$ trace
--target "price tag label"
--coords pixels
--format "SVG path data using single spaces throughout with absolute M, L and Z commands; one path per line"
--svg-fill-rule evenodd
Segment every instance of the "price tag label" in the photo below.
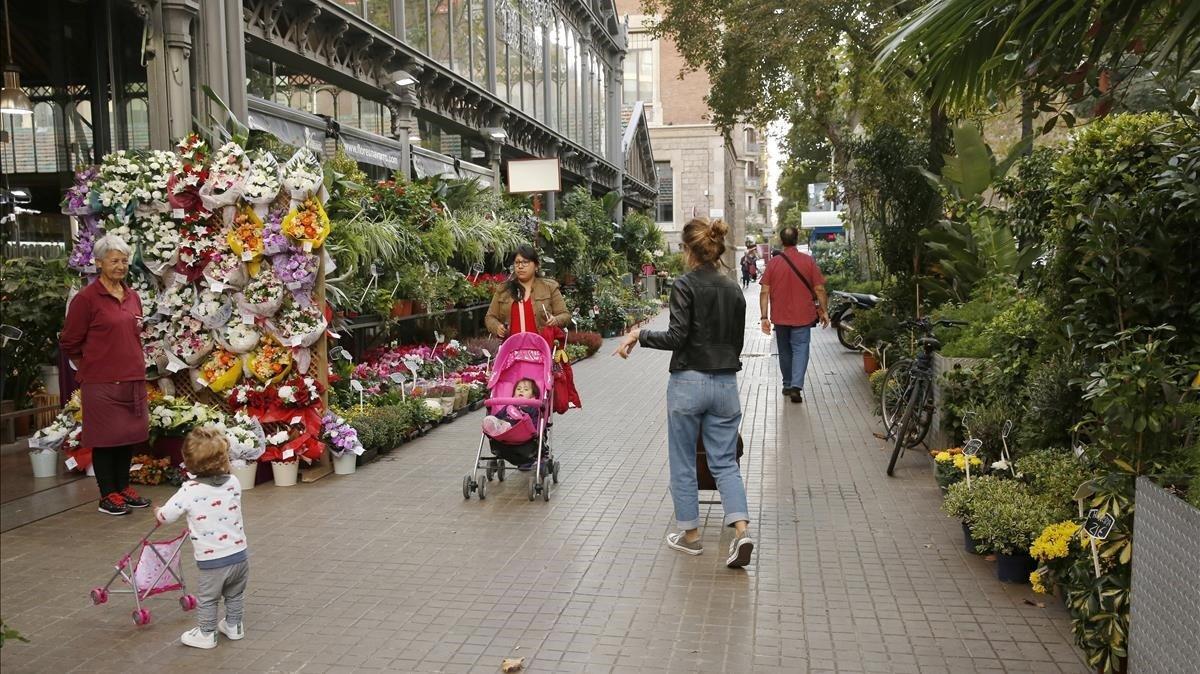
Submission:
M 1099 510 L 1094 508 L 1088 511 L 1087 519 L 1084 524 L 1084 530 L 1090 536 L 1098 540 L 1106 540 L 1110 534 L 1116 520 L 1112 514 L 1108 513 L 1101 514 Z
M 297 425 L 301 423 L 302 419 L 300 416 L 293 416 L 290 421 L 290 424 L 295 425 Z
M 295 454 L 294 450 L 289 449 L 282 452 L 282 458 L 285 460 L 289 459 L 294 458 Z
M 68 457 L 65 462 L 67 469 L 71 470 L 75 470 L 78 466 L 77 460 L 73 457 Z
M 364 390 L 362 384 L 359 380 L 351 379 L 350 385 L 353 390 L 357 392 L 361 392 Z
M 967 441 L 963 448 L 963 454 L 969 457 L 972 456 L 976 456 L 982 448 L 982 441 L 974 438 Z
M 172 210 L 172 219 L 184 219 L 186 215 L 184 209 L 180 208 L 176 208 Z
M 243 251 L 241 255 L 242 261 L 247 262 L 252 261 L 255 256 L 253 252 L 249 251 Z
M 439 344 L 443 343 L 445 340 L 445 336 L 441 333 L 435 330 L 434 334 L 435 336 L 436 343 Z
M 241 322 L 246 325 L 253 325 L 255 322 L 254 316 L 247 314 L 243 314 L 241 317 Z
M 404 375 L 398 372 L 394 372 L 389 375 L 390 380 L 395 384 L 402 385 L 405 381 Z
M 489 350 L 485 349 L 481 349 L 481 351 L 485 357 L 485 358 L 489 359 L 493 356 L 492 355 Z
M 218 281 L 214 281 L 210 283 L 210 289 L 215 292 L 219 293 L 224 291 L 226 287 L 224 283 Z
M 290 290 L 296 290 L 302 287 L 302 283 L 298 281 L 294 281 L 286 284 L 286 287 Z
M 311 241 L 304 241 L 302 245 L 303 251 L 307 253 L 312 253 L 313 245 Z
M 138 463 L 136 464 L 132 464 L 130 467 L 130 473 L 135 472 L 143 467 L 143 464 Z

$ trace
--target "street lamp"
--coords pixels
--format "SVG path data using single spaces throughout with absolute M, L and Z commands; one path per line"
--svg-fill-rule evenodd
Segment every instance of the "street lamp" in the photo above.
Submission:
M 417 82 L 416 78 L 406 70 L 398 70 L 391 73 L 390 77 L 396 86 L 403 87 L 411 86 Z
M 481 129 L 481 133 L 482 133 L 493 141 L 502 142 L 508 138 L 508 134 L 503 128 L 495 127 L 490 127 Z

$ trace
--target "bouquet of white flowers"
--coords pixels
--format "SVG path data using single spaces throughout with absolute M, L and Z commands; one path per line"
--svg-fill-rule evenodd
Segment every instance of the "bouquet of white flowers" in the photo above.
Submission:
M 64 440 L 80 425 L 80 421 L 77 417 L 78 410 L 67 408 L 62 411 L 50 425 L 37 431 L 27 442 L 31 450 L 51 452 L 55 451 L 62 445 Z
M 166 338 L 170 323 L 165 320 L 144 320 L 142 324 L 141 335 L 146 370 L 155 370 L 159 375 L 166 372 L 169 362 L 166 349 Z
M 181 240 L 176 223 L 161 214 L 156 213 L 139 218 L 143 230 L 140 239 L 140 250 L 143 263 L 152 274 L 159 276 L 173 268 L 177 261 Z
M 134 151 L 120 150 L 106 155 L 92 184 L 92 206 L 94 211 L 112 213 L 122 222 L 128 223 L 136 209 L 145 213 L 166 211 L 167 181 L 178 166 L 178 159 L 173 153 L 162 151 Z
M 266 447 L 266 440 L 264 431 L 260 422 L 256 419 L 243 411 L 238 411 L 222 426 L 229 444 L 229 456 L 231 463 L 234 467 L 241 467 L 256 462 L 263 453 Z
M 231 251 L 214 254 L 205 268 L 203 273 L 209 288 L 215 292 L 220 292 L 228 288 L 239 289 L 243 288 L 249 280 L 245 266 L 240 257 Z
M 200 189 L 199 194 L 204 205 L 209 211 L 216 211 L 221 208 L 232 205 L 242 196 L 244 184 L 250 168 L 250 162 L 241 146 L 233 142 L 228 142 L 222 146 L 213 154 L 208 179 Z
M 280 343 L 286 346 L 308 347 L 314 344 L 326 330 L 327 323 L 323 313 L 320 309 L 312 305 L 302 306 L 298 303 L 293 303 L 286 307 L 270 322 L 269 326 Z
M 191 310 L 191 315 L 207 327 L 215 329 L 228 323 L 233 313 L 233 307 L 229 296 L 209 290 L 203 290 L 197 294 L 196 301 Z
M 286 289 L 273 272 L 269 266 L 264 266 L 257 277 L 250 281 L 245 287 L 242 294 L 242 298 L 239 302 L 239 307 L 243 312 L 264 317 L 271 317 L 278 311 L 284 300 Z
M 218 334 L 217 338 L 222 347 L 231 352 L 239 354 L 246 354 L 253 350 L 258 344 L 261 338 L 261 334 L 256 326 L 244 323 L 239 320 L 230 321 Z
M 195 303 L 196 297 L 195 287 L 187 283 L 176 283 L 160 293 L 157 299 L 157 313 L 170 317 L 175 317 L 188 314 Z
M 281 172 L 280 167 L 274 155 L 268 151 L 260 150 L 254 156 L 243 187 L 243 199 L 252 205 L 260 218 L 264 217 L 270 204 L 278 195 L 282 186 Z
M 139 214 L 165 213 L 169 211 L 168 194 L 168 184 L 172 175 L 180 168 L 179 157 L 171 151 L 148 150 L 142 158 L 142 174 L 134 189 L 134 195 L 138 202 L 136 210 Z
M 174 436 L 184 436 L 197 426 L 209 424 L 224 424 L 226 415 L 217 408 L 168 395 L 150 402 L 150 429 L 155 435 Z
M 322 204 L 329 197 L 324 187 L 324 176 L 320 162 L 308 148 L 301 148 L 287 161 L 283 168 L 283 186 L 294 202 L 300 202 L 315 196 L 319 197 Z
M 214 340 L 210 332 L 202 322 L 188 314 L 175 319 L 169 329 L 168 338 L 170 353 L 182 360 L 188 366 L 195 367 L 213 350 Z

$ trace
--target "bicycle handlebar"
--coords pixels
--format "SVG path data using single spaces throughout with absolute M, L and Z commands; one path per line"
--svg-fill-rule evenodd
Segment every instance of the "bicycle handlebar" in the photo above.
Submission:
M 926 317 L 921 319 L 900 321 L 899 327 L 908 327 L 920 329 L 928 331 L 937 326 L 957 327 L 969 325 L 969 322 L 965 321 L 950 319 L 938 319 L 932 321 Z

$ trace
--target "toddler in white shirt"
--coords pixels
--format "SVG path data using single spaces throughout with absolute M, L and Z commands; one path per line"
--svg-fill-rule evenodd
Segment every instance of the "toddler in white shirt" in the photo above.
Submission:
M 193 429 L 186 439 L 183 452 L 187 471 L 195 477 L 184 482 L 180 488 L 155 514 L 161 523 L 171 523 L 186 515 L 194 554 L 198 568 L 198 627 L 181 634 L 181 643 L 206 650 L 217 646 L 217 630 L 233 641 L 244 638 L 243 599 L 249 572 L 246 538 L 243 526 L 240 483 L 232 474 L 228 456 L 228 441 L 223 431 L 208 426 Z M 217 622 L 218 604 L 223 596 L 225 600 L 225 618 Z

